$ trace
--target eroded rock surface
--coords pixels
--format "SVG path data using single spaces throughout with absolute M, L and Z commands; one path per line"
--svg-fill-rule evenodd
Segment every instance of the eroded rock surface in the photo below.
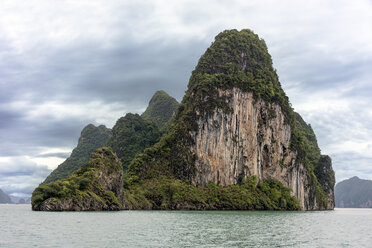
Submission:
M 244 178 L 255 175 L 261 180 L 275 178 L 294 191 L 292 192 L 300 202 L 302 209 L 313 209 L 316 205 L 314 193 L 309 186 L 308 175 L 302 163 L 296 162 L 296 153 L 290 149 L 291 135 L 291 127 L 286 121 L 279 105 L 272 103 L 267 103 L 262 100 L 255 100 L 253 94 L 249 92 L 244 92 L 237 88 L 229 90 L 219 90 L 219 96 L 228 99 L 228 104 L 232 111 L 226 114 L 222 109 L 216 109 L 213 114 L 201 117 L 198 121 L 198 130 L 191 134 L 196 143 L 191 149 L 197 156 L 196 165 L 196 173 L 192 184 L 205 186 L 209 181 L 224 186 L 238 183 Z

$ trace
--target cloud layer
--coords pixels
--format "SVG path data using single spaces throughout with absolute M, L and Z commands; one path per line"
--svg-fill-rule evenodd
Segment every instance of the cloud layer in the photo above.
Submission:
M 372 132 L 369 126 L 372 121 L 372 80 L 372 32 L 370 26 L 372 22 L 372 2 L 366 0 L 350 1 L 280 1 L 199 1 L 179 1 L 172 3 L 168 1 L 112 1 L 108 4 L 101 1 L 10 1 L 3 1 L 0 11 L 0 92 L 0 188 L 11 194 L 29 194 L 45 176 L 63 160 L 76 144 L 81 130 L 88 123 L 112 126 L 118 118 L 128 112 L 142 112 L 154 91 L 163 89 L 180 101 L 186 89 L 188 79 L 200 56 L 221 30 L 250 28 L 265 39 L 282 83 L 294 107 L 314 129 L 323 152 L 332 156 L 338 181 L 355 175 L 372 180 Z

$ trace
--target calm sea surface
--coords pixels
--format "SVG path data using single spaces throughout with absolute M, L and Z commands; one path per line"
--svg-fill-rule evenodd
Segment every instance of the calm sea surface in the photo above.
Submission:
M 333 211 L 317 212 L 275 212 L 241 211 L 147 211 L 93 212 L 32 212 L 30 205 L 0 205 L 0 247 L 116 247 L 372 247 L 372 209 L 337 209 Z

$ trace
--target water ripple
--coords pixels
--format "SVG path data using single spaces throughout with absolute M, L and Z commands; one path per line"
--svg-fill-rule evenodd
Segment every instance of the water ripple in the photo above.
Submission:
M 0 205 L 0 247 L 110 247 L 253 247 L 369 247 L 372 243 L 371 229 L 372 225 L 372 209 L 338 209 L 334 211 L 314 212 L 274 212 L 244 211 L 126 211 L 116 212 L 32 212 L 29 205 Z

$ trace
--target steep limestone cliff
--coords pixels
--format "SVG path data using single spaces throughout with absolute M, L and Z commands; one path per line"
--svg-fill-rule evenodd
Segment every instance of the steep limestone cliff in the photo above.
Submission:
M 244 92 L 236 87 L 230 90 L 219 90 L 219 97 L 225 97 L 231 111 L 226 113 L 221 109 L 217 109 L 210 115 L 202 116 L 197 120 L 198 128 L 192 132 L 191 138 L 196 142 L 190 147 L 197 157 L 195 164 L 196 171 L 192 181 L 193 185 L 204 186 L 210 181 L 222 186 L 237 184 L 244 178 L 255 175 L 261 180 L 275 178 L 286 186 L 292 189 L 293 193 L 300 202 L 301 206 L 305 209 L 315 209 L 317 204 L 313 200 L 308 174 L 303 163 L 296 162 L 296 152 L 290 149 L 291 135 L 291 126 L 287 123 L 279 105 L 275 103 L 267 103 L 261 99 L 255 100 L 252 92 Z
M 199 61 L 189 81 L 188 89 L 171 126 L 170 130 L 157 145 L 147 150 L 130 164 L 129 169 L 132 182 L 138 179 L 147 180 L 158 176 L 173 177 L 188 182 L 197 187 L 204 187 L 213 182 L 221 187 L 238 184 L 252 176 L 257 176 L 259 184 L 267 180 L 275 179 L 292 190 L 292 193 L 299 201 L 302 210 L 311 210 L 332 209 L 334 205 L 333 193 L 334 173 L 329 163 L 326 167 L 318 166 L 321 157 L 320 150 L 315 143 L 306 136 L 309 132 L 307 126 L 302 127 L 296 120 L 296 116 L 273 68 L 271 57 L 268 53 L 265 42 L 250 30 L 231 30 L 220 33 Z

